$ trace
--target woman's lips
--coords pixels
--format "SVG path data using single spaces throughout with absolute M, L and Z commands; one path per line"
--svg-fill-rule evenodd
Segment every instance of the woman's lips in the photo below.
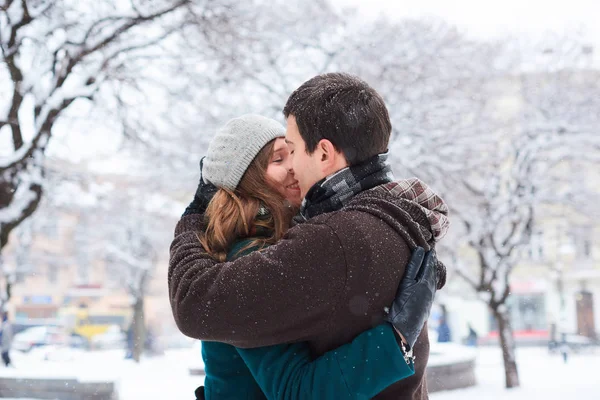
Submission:
M 295 182 L 289 185 L 286 185 L 286 189 L 293 190 L 300 190 L 298 183 L 298 181 L 295 181 Z

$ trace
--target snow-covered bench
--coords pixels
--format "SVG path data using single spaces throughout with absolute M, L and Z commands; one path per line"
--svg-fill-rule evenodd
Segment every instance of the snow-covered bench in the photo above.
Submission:
M 112 382 L 93 381 L 87 382 L 75 379 L 56 377 L 58 378 L 8 377 L 0 377 L 0 398 L 21 398 L 44 399 L 77 400 L 118 400 L 116 384 Z
M 470 387 L 476 385 L 475 370 L 475 358 L 476 354 L 473 348 L 468 347 L 452 343 L 439 343 L 431 342 L 430 356 L 426 372 L 427 374 L 427 383 L 428 391 L 432 392 Z

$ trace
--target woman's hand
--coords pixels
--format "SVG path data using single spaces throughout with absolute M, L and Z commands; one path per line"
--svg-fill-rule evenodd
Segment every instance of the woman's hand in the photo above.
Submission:
M 200 167 L 200 176 L 199 183 L 192 202 L 190 204 L 186 209 L 182 216 L 193 214 L 204 214 L 212 198 L 217 191 L 218 190 L 212 183 L 208 182 L 209 183 L 204 182 L 202 175 L 202 167 L 204 156 L 200 161 L 199 165 Z
M 429 316 L 437 286 L 436 278 L 437 260 L 434 249 L 426 253 L 423 248 L 417 247 L 413 252 L 411 259 L 406 268 L 404 276 L 400 283 L 394 300 L 387 316 L 386 320 L 391 323 L 407 346 L 411 350 Z

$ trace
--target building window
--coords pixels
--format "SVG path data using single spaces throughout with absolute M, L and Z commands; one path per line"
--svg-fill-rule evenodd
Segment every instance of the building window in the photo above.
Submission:
M 77 250 L 76 254 L 77 270 L 77 284 L 81 285 L 90 283 L 90 270 L 91 266 L 89 254 L 85 250 L 85 246 L 83 246 L 81 241 L 76 239 Z
M 15 274 L 15 283 L 19 284 L 24 283 L 26 278 L 28 275 L 29 274 L 25 271 L 22 271 L 18 270 Z
M 583 254 L 585 258 L 591 258 L 591 248 L 592 248 L 591 244 L 591 240 L 589 238 L 585 238 L 587 239 L 584 239 L 583 248 Z
M 572 245 L 576 253 L 577 258 L 582 259 L 590 259 L 592 256 L 592 234 L 593 230 L 591 226 L 578 226 L 573 229 L 570 235 L 572 241 Z
M 78 271 L 78 283 L 81 284 L 87 284 L 90 282 L 89 277 L 89 271 L 87 266 L 79 266 Z
M 85 260 L 80 260 L 77 267 L 77 282 L 79 285 L 84 284 L 89 284 L 90 282 L 90 265 L 86 262 L 83 261 Z
M 529 258 L 534 261 L 540 261 L 544 259 L 544 241 L 543 232 L 538 231 L 533 233 L 530 240 L 529 253 Z
M 510 317 L 511 326 L 514 331 L 538 331 L 547 329 L 545 298 L 544 294 L 539 294 L 534 293 L 530 294 L 512 294 L 507 300 L 506 304 Z M 492 331 L 498 331 L 498 325 L 492 315 Z
M 547 328 L 546 320 L 545 299 L 543 294 L 526 294 L 522 295 L 514 295 L 514 304 L 511 308 L 511 322 L 512 320 L 514 330 L 543 330 Z
M 58 265 L 54 262 L 50 262 L 48 265 L 48 281 L 52 284 L 53 284 L 57 283 L 58 279 Z

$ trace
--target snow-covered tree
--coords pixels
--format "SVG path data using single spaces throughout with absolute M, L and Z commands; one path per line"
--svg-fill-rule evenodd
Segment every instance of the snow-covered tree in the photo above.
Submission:
M 133 343 L 132 356 L 135 361 L 139 363 L 146 338 L 144 307 L 144 300 L 152 273 L 157 261 L 157 254 L 148 236 L 146 225 L 141 219 L 135 218 L 116 226 L 115 234 L 107 247 L 106 263 L 107 273 L 117 277 L 131 298 L 133 314 L 129 335 L 133 335 Z
M 486 163 L 476 170 L 462 176 L 453 190 L 448 192 L 456 222 L 460 222 L 452 246 L 466 245 L 474 256 L 471 262 L 477 268 L 470 268 L 467 262 L 459 257 L 454 258 L 455 271 L 473 287 L 487 304 L 498 323 L 500 342 L 503 352 L 506 387 L 520 386 L 514 352 L 515 346 L 506 303 L 511 293 L 510 282 L 513 270 L 523 257 L 523 250 L 528 247 L 536 225 L 536 218 L 545 205 L 553 203 L 575 208 L 577 199 L 588 199 L 599 196 L 573 176 L 568 164 L 585 162 L 598 168 L 599 131 L 600 101 L 596 94 L 600 88 L 600 74 L 565 63 L 567 56 L 559 58 L 563 66 L 556 68 L 556 64 L 540 65 L 533 71 L 522 68 L 502 78 L 505 94 L 499 100 L 513 99 L 504 106 L 512 109 L 511 115 L 495 134 L 491 133 L 497 143 L 485 152 Z
M 161 132 L 174 132 L 168 128 L 169 106 L 177 99 L 186 100 L 185 93 L 201 92 L 201 77 L 220 48 L 220 42 L 235 42 L 235 29 L 243 29 L 235 2 L 228 0 L 209 1 L 173 0 L 148 1 L 136 0 L 125 2 L 110 1 L 40 0 L 3 0 L 0 4 L 0 47 L 2 54 L 0 73 L 0 143 L 4 143 L 0 156 L 0 250 L 6 245 L 11 231 L 34 212 L 42 198 L 45 155 L 52 139 L 58 132 L 57 126 L 65 117 L 85 114 L 102 126 L 107 130 L 118 130 L 126 137 L 147 144 Z M 184 62 L 191 49 L 195 49 L 208 60 L 202 65 L 191 65 Z M 90 125 L 75 127 L 84 130 L 94 129 Z
M 505 366 L 507 388 L 518 386 L 519 382 L 514 353 L 514 341 L 506 306 L 510 291 L 510 276 L 524 249 L 529 245 L 537 211 L 545 204 L 558 203 L 570 205 L 588 203 L 593 194 L 564 173 L 564 163 L 597 163 L 600 135 L 597 131 L 600 101 L 593 93 L 598 93 L 598 73 L 583 67 L 580 57 L 575 57 L 572 50 L 584 48 L 580 43 L 569 43 L 568 52 L 548 61 L 546 48 L 543 64 L 531 70 L 531 51 L 509 43 L 482 43 L 468 40 L 451 26 L 437 20 L 389 22 L 384 19 L 377 23 L 377 27 L 363 26 L 350 50 L 343 55 L 351 60 L 359 60 L 352 65 L 351 70 L 372 83 L 385 97 L 395 129 L 390 151 L 396 172 L 402 176 L 415 175 L 427 181 L 446 198 L 452 211 L 453 231 L 441 244 L 441 254 L 450 257 L 449 267 L 465 279 L 486 303 L 498 322 Z
M 227 78 L 214 81 L 214 87 L 211 111 L 219 125 L 231 117 L 237 116 L 242 111 L 258 113 L 282 120 L 282 109 L 289 95 L 304 81 L 320 73 L 339 70 L 335 65 L 336 60 L 346 47 L 346 39 L 350 30 L 347 14 L 337 14 L 326 0 L 294 2 L 277 0 L 269 2 L 260 2 L 255 5 L 253 13 L 254 17 L 246 26 L 252 33 L 238 39 L 237 46 L 221 50 L 226 53 L 220 58 L 219 69 L 219 76 Z
M 146 325 L 144 300 L 148 294 L 160 253 L 166 253 L 171 234 L 167 227 L 172 225 L 183 206 L 172 202 L 169 197 L 154 193 L 150 184 L 151 179 L 135 176 L 114 176 L 89 171 L 75 176 L 64 174 L 51 177 L 60 181 L 62 188 L 48 193 L 47 198 L 77 214 L 79 219 L 72 239 L 75 243 L 74 252 L 80 266 L 85 269 L 99 261 L 104 265 L 105 281 L 99 283 L 116 291 L 124 291 L 130 299 L 132 316 L 128 331 L 133 340 L 132 358 L 138 363 L 144 348 L 146 333 Z M 68 184 L 71 197 L 67 199 L 63 193 Z
M 32 272 L 33 264 L 31 254 L 31 247 L 34 233 L 32 223 L 28 221 L 25 223 L 21 224 L 20 228 L 16 234 L 19 245 L 16 247 L 12 264 L 5 263 L 0 254 L 0 277 L 2 284 L 0 291 L 0 310 L 4 310 L 12 295 L 12 288 L 17 279 L 19 274 L 23 275 Z

